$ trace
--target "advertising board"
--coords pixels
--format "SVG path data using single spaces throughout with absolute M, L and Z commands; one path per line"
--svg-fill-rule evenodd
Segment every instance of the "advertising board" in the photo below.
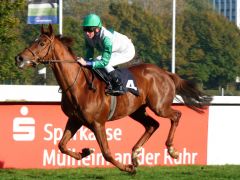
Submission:
M 104 160 L 94 136 L 92 132 L 85 127 L 81 127 L 72 140 L 69 142 L 68 147 L 74 151 L 81 151 L 82 148 L 94 148 L 95 152 L 81 161 L 78 161 L 68 156 L 61 153 L 58 149 L 58 143 L 63 133 L 64 128 L 68 118 L 63 113 L 59 103 L 31 103 L 25 103 L 7 104 L 0 105 L 0 145 L 1 149 L 0 156 L 0 168 L 45 168 L 49 169 L 77 167 L 109 167 L 113 166 Z M 176 105 L 172 107 L 179 110 L 183 113 L 175 135 L 174 144 L 175 148 L 180 152 L 179 158 L 174 160 L 168 155 L 165 143 L 170 126 L 170 120 L 157 117 L 148 109 L 149 115 L 153 116 L 160 123 L 160 127 L 143 147 L 139 155 L 140 161 L 140 165 L 149 166 L 160 166 L 165 165 L 169 166 L 176 165 L 206 165 L 207 159 L 208 108 L 203 114 L 199 114 L 192 110 L 180 105 Z M 112 122 L 108 122 L 106 131 L 109 144 L 112 153 L 115 159 L 127 164 L 131 164 L 131 149 L 144 132 L 144 128 L 135 121 L 128 117 Z

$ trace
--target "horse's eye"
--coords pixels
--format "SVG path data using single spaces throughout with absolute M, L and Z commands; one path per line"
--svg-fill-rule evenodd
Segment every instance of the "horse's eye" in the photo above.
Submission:
M 44 43 L 42 42 L 40 42 L 40 46 L 44 46 Z

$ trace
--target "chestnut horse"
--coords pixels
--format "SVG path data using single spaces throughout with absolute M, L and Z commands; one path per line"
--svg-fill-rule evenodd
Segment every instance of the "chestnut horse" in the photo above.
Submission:
M 181 96 L 184 104 L 198 112 L 202 112 L 206 105 L 209 105 L 212 98 L 204 94 L 200 91 L 190 82 L 182 79 L 177 75 L 166 71 L 153 64 L 140 64 L 128 68 L 133 75 L 137 84 L 140 96 L 136 96 L 128 92 L 125 94 L 117 97 L 117 103 L 116 108 L 111 118 L 108 118 L 111 107 L 111 96 L 105 94 L 105 82 L 98 78 L 93 79 L 94 90 L 89 88 L 89 81 L 94 75 L 90 69 L 80 66 L 77 62 L 76 57 L 71 50 L 69 43 L 66 43 L 69 38 L 65 38 L 60 36 L 55 36 L 51 24 L 47 29 L 41 28 L 41 35 L 27 48 L 16 56 L 16 64 L 21 68 L 35 66 L 40 63 L 49 64 L 54 72 L 56 79 L 62 91 L 62 97 L 61 106 L 64 113 L 68 116 L 68 120 L 64 132 L 63 136 L 58 145 L 61 152 L 79 160 L 89 155 L 93 152 L 90 148 L 83 148 L 81 152 L 73 152 L 67 148 L 67 144 L 81 126 L 85 126 L 91 130 L 94 134 L 101 150 L 103 157 L 121 170 L 131 173 L 135 173 L 138 165 L 138 156 L 139 150 L 159 127 L 159 123 L 154 119 L 146 114 L 146 107 L 150 108 L 155 114 L 161 117 L 170 119 L 171 125 L 168 136 L 166 141 L 166 145 L 168 152 L 172 158 L 178 158 L 179 153 L 173 146 L 174 135 L 181 116 L 181 112 L 177 110 L 172 109 L 171 105 L 177 93 Z M 124 118 L 122 117 L 129 116 L 134 120 L 138 122 L 144 126 L 145 131 L 139 139 L 132 149 L 132 164 L 124 164 L 115 160 L 111 153 L 106 136 L 105 122 Z

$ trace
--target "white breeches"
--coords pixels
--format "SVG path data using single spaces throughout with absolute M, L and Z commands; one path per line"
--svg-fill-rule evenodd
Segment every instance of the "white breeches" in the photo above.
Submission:
M 112 52 L 110 60 L 108 65 L 106 66 L 105 67 L 106 71 L 109 73 L 115 69 L 113 67 L 118 65 L 121 64 L 128 62 L 134 58 L 135 54 L 135 48 L 131 41 L 130 42 L 129 44 L 128 42 L 128 46 L 125 50 L 118 52 L 119 51 L 113 52 Z M 101 56 L 99 56 L 95 59 L 100 60 L 101 60 Z

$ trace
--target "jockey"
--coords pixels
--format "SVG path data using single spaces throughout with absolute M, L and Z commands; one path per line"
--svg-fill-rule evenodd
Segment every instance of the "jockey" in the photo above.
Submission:
M 99 16 L 95 14 L 88 14 L 84 19 L 82 25 L 85 37 L 86 50 L 86 56 L 84 59 L 80 57 L 78 60 L 79 63 L 84 66 L 87 66 L 93 69 L 104 68 L 107 72 L 109 76 L 109 84 L 106 90 L 106 93 L 116 95 L 120 95 L 126 93 L 122 83 L 120 78 L 116 72 L 114 66 L 124 63 L 128 62 L 128 61 L 132 60 L 135 55 L 135 49 L 133 44 L 130 39 L 126 36 L 115 31 L 110 31 L 103 27 L 101 20 Z M 94 59 L 94 51 L 95 47 L 101 53 L 102 54 Z

